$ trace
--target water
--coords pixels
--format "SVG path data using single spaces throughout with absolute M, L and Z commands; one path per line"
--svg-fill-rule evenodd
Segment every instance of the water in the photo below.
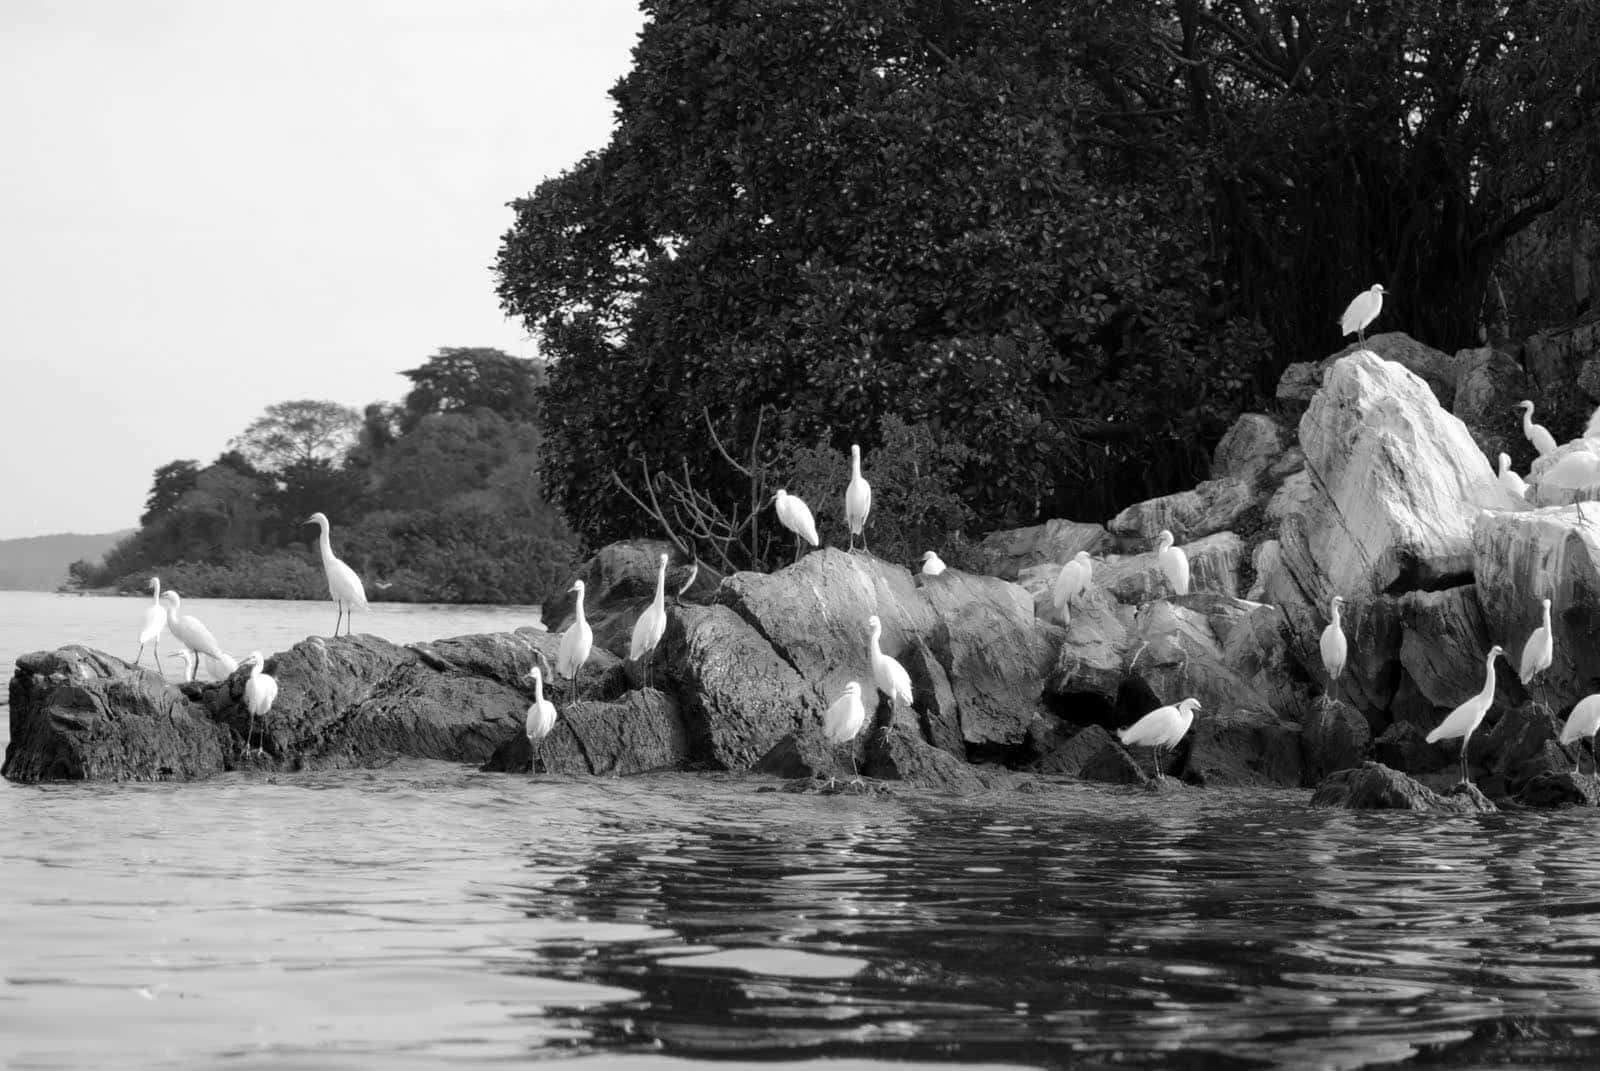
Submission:
M 1063 1067 L 1600 1067 L 1600 876 L 1593 811 L 1447 817 L 1311 812 L 1304 792 L 1126 791 L 1063 784 L 981 797 L 788 795 L 766 778 L 680 774 L 628 779 L 527 779 L 420 761 L 369 772 L 222 778 L 199 784 L 0 786 L 0 1063 L 11 1068 L 422 1068 L 564 1060 L 582 1068 L 816 1064 L 830 1069 L 915 1063 Z M 30 635 L 18 650 L 78 637 Z

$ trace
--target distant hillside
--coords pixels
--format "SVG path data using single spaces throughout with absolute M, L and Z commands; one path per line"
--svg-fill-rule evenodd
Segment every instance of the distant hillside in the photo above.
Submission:
M 69 533 L 4 540 L 0 540 L 0 590 L 36 590 L 53 591 L 68 581 L 68 565 L 79 559 L 99 560 L 117 542 L 131 532 L 124 531 L 107 534 L 81 534 Z

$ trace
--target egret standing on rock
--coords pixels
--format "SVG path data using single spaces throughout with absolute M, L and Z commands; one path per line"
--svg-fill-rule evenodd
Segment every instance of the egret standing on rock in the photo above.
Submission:
M 1526 482 L 1511 468 L 1510 459 L 1507 453 L 1501 451 L 1498 456 L 1499 467 L 1498 474 L 1499 482 L 1512 494 L 1519 499 L 1526 499 Z
M 665 583 L 668 555 L 663 553 L 659 559 L 658 577 L 653 600 L 635 623 L 630 644 L 630 660 L 636 663 L 642 662 L 650 657 L 664 635 L 666 624 L 666 615 L 664 599 Z
M 1176 596 L 1188 595 L 1190 580 L 1190 565 L 1186 554 L 1182 548 L 1174 546 L 1174 537 L 1170 531 L 1163 529 L 1157 536 L 1157 558 L 1159 566 L 1169 582 Z
M 1524 647 L 1519 665 L 1518 676 L 1526 688 L 1533 680 L 1553 664 L 1553 635 L 1550 616 L 1551 599 L 1545 597 L 1542 601 L 1542 623 L 1529 637 Z M 1542 701 L 1539 706 L 1548 709 Z
M 1080 551 L 1061 567 L 1053 587 L 1053 601 L 1063 622 L 1069 620 L 1069 608 L 1072 601 L 1078 598 L 1088 589 L 1092 574 L 1093 565 L 1091 555 L 1086 551 Z
M 820 544 L 813 516 L 809 508 L 803 500 L 781 489 L 776 492 L 773 501 L 779 522 L 796 535 L 796 562 L 803 552 L 803 543 L 815 547 Z
M 861 536 L 862 550 L 866 550 L 864 527 L 871 509 L 872 495 L 870 484 L 861 476 L 860 445 L 851 444 L 851 476 L 844 495 L 845 516 L 850 532 L 850 550 L 854 549 L 855 536 Z
M 1386 292 L 1382 284 L 1375 284 L 1368 289 L 1358 294 L 1349 304 L 1340 319 L 1342 336 L 1347 336 L 1352 333 L 1358 334 L 1358 342 L 1364 346 L 1364 329 L 1373 322 L 1380 313 L 1384 296 Z
M 1426 741 L 1431 743 L 1456 737 L 1462 737 L 1461 754 L 1462 783 L 1470 783 L 1467 771 L 1467 750 L 1471 735 L 1480 723 L 1492 704 L 1496 684 L 1495 659 L 1504 653 L 1504 648 L 1495 644 L 1486 656 L 1486 679 L 1482 690 L 1455 708 L 1441 724 L 1427 734 Z
M 1541 457 L 1550 455 L 1557 450 L 1557 445 L 1551 433 L 1543 426 L 1533 422 L 1532 417 L 1535 407 L 1533 401 L 1524 399 L 1513 408 L 1523 409 L 1523 419 L 1522 424 L 1525 435 Z
M 935 551 L 927 550 L 922 557 L 921 573 L 925 576 L 937 576 L 942 574 L 947 568 L 945 564 Z
M 589 659 L 593 645 L 593 632 L 585 617 L 584 602 L 585 583 L 580 579 L 575 581 L 569 590 L 576 593 L 574 621 L 562 635 L 559 642 L 556 664 L 557 673 L 568 677 L 574 698 L 577 693 L 576 679 L 584 663 Z
M 1197 698 L 1189 697 L 1174 705 L 1163 706 L 1146 714 L 1129 727 L 1118 730 L 1118 735 L 1125 746 L 1150 746 L 1154 749 L 1157 777 L 1162 776 L 1161 748 L 1175 746 L 1188 731 L 1193 721 L 1194 712 L 1201 704 Z
M 149 585 L 153 594 L 153 604 L 146 608 L 139 637 L 139 648 L 134 665 L 141 663 L 143 647 L 153 643 L 157 669 L 165 678 L 165 672 L 159 661 L 159 636 L 167 624 L 167 612 L 161 604 L 159 578 L 152 577 Z
M 846 684 L 844 693 L 827 708 L 824 719 L 824 733 L 831 746 L 853 741 L 865 723 L 865 710 L 861 697 L 861 684 L 853 680 Z M 858 774 L 853 746 L 851 752 L 853 773 Z
M 1574 773 L 1581 769 L 1582 738 L 1587 737 L 1589 741 L 1592 771 L 1597 768 L 1595 751 L 1595 736 L 1600 727 L 1600 694 L 1591 694 L 1578 702 L 1570 713 L 1558 740 L 1563 745 L 1578 743 L 1578 757 L 1575 763 Z
M 1320 643 L 1321 654 L 1328 677 L 1328 690 L 1325 694 L 1331 698 L 1331 692 L 1345 667 L 1348 654 L 1348 644 L 1342 629 L 1341 606 L 1344 601 L 1342 596 L 1336 595 L 1331 598 L 1330 609 L 1330 622 L 1321 634 Z
M 361 579 L 352 568 L 334 555 L 331 548 L 329 520 L 322 512 L 315 512 L 303 524 L 316 524 L 319 528 L 319 549 L 331 598 L 338 604 L 339 611 L 333 636 L 337 638 L 340 619 L 345 618 L 347 611 L 353 619 L 353 610 L 358 607 L 365 611 L 369 608 Z M 346 634 L 350 633 L 351 621 L 345 620 Z
M 264 673 L 264 659 L 260 651 L 253 651 L 245 661 L 252 666 L 244 691 L 244 699 L 250 718 L 245 745 L 246 754 L 250 751 L 254 721 L 259 716 L 263 721 L 263 742 L 266 734 L 266 717 L 278 696 L 278 684 L 274 677 Z
M 530 745 L 530 773 L 534 772 L 537 764 L 536 758 L 539 747 L 543 740 L 553 729 L 557 716 L 556 709 L 550 701 L 544 698 L 542 687 L 542 672 L 538 666 L 534 666 L 529 675 L 534 683 L 535 697 L 527 712 L 525 722 L 525 733 Z
M 899 698 L 909 706 L 913 700 L 912 686 L 908 672 L 898 661 L 882 652 L 880 645 L 882 629 L 880 618 L 876 615 L 871 615 L 868 620 L 870 632 L 869 647 L 869 657 L 875 683 L 879 690 L 893 701 Z
M 188 671 L 187 680 L 193 680 L 198 671 L 198 656 L 204 655 L 221 667 L 226 674 L 231 674 L 237 667 L 237 662 L 224 652 L 208 628 L 195 616 L 182 614 L 180 610 L 181 599 L 178 593 L 169 589 L 160 597 L 168 612 L 168 628 L 179 641 L 196 656 Z

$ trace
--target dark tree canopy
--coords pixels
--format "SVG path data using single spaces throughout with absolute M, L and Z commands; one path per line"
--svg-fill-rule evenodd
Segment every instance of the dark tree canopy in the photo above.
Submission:
M 545 384 L 545 370 L 542 360 L 519 358 L 492 348 L 445 348 L 441 349 L 423 365 L 402 372 L 413 384 L 400 413 L 401 428 L 408 431 L 429 415 L 484 408 L 512 421 L 539 422 L 538 390 Z M 369 410 L 369 431 L 374 416 Z
M 330 401 L 298 400 L 272 404 L 230 444 L 252 465 L 260 469 L 274 472 L 315 461 L 338 462 L 356 441 L 361 427 L 361 416 L 353 409 Z

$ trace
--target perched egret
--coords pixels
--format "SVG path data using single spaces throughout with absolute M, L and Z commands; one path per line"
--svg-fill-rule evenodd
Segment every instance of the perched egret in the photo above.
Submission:
M 1578 772 L 1581 767 L 1581 738 L 1587 737 L 1590 745 L 1592 769 L 1596 768 L 1595 745 L 1595 735 L 1600 726 L 1600 694 L 1591 694 L 1578 702 L 1570 712 L 1558 741 L 1563 745 L 1578 743 L 1578 758 L 1573 772 Z
M 819 544 L 819 538 L 811 511 L 803 500 L 779 489 L 772 500 L 781 524 L 796 535 L 796 562 L 803 552 L 803 543 L 814 547 Z
M 844 495 L 845 518 L 850 531 L 850 544 L 849 549 L 853 550 L 855 537 L 861 536 L 862 550 L 866 550 L 864 527 L 871 509 L 872 493 L 870 485 L 861 475 L 861 458 L 859 445 L 851 444 L 851 476 Z
M 585 617 L 584 602 L 585 583 L 580 579 L 575 581 L 569 590 L 576 593 L 574 621 L 562 635 L 559 642 L 556 664 L 556 672 L 569 678 L 573 697 L 577 694 L 576 680 L 583 664 L 589 659 L 593 646 L 593 631 Z
M 1341 317 L 1340 322 L 1342 337 L 1357 332 L 1359 344 L 1364 345 L 1364 329 L 1374 321 L 1380 313 L 1384 296 L 1386 292 L 1382 284 L 1375 284 L 1368 289 L 1358 294 L 1349 304 Z
M 1182 548 L 1174 546 L 1174 537 L 1170 531 L 1164 529 L 1157 536 L 1157 557 L 1160 568 L 1170 584 L 1175 595 L 1187 595 L 1189 591 L 1190 575 L 1190 565 L 1186 554 Z
M 542 672 L 538 666 L 534 666 L 529 674 L 534 683 L 535 697 L 527 712 L 525 722 L 525 733 L 531 747 L 530 774 L 537 766 L 536 758 L 538 750 L 543 740 L 553 729 L 557 716 L 556 709 L 550 701 L 544 698 Z
M 1525 435 L 1541 457 L 1546 456 L 1556 451 L 1557 445 L 1551 433 L 1543 426 L 1533 422 L 1532 417 L 1535 406 L 1531 400 L 1523 400 L 1514 407 L 1524 410 L 1522 424 Z
M 1341 595 L 1333 595 L 1330 605 L 1330 622 L 1322 632 L 1320 640 L 1320 648 L 1323 661 L 1328 678 L 1328 696 L 1345 668 L 1348 654 L 1348 644 L 1342 629 L 1341 606 L 1344 601 Z
M 181 614 L 179 593 L 169 589 L 161 595 L 161 601 L 168 609 L 168 627 L 176 639 L 197 656 L 189 667 L 188 680 L 193 680 L 198 670 L 198 656 L 204 655 L 223 668 L 226 674 L 231 674 L 237 667 L 237 662 L 224 652 L 208 628 L 196 616 Z
M 1498 476 L 1499 482 L 1511 493 L 1519 499 L 1525 499 L 1527 490 L 1525 481 L 1511 468 L 1510 459 L 1507 453 L 1501 452 L 1498 456 L 1499 465 Z
M 251 665 L 250 674 L 244 689 L 245 704 L 250 715 L 245 748 L 247 754 L 250 749 L 250 743 L 253 738 L 253 723 L 258 716 L 263 719 L 263 741 L 266 734 L 265 718 L 278 696 L 278 684 L 274 677 L 264 673 L 264 659 L 260 651 L 253 651 L 245 661 Z
M 1564 454 L 1539 477 L 1539 487 L 1556 490 L 1575 490 L 1591 488 L 1600 483 L 1600 455 L 1587 448 L 1579 448 Z
M 1519 677 L 1525 687 L 1530 685 L 1533 679 L 1549 668 L 1553 661 L 1553 633 L 1550 616 L 1551 599 L 1545 597 L 1542 601 L 1542 623 L 1529 637 L 1524 646 L 1518 670 Z
M 1188 731 L 1193 721 L 1194 712 L 1200 705 L 1199 699 L 1191 697 L 1181 701 L 1177 704 L 1160 707 L 1146 714 L 1129 727 L 1118 730 L 1119 737 L 1125 746 L 1150 746 L 1155 750 L 1156 770 L 1158 777 L 1162 775 L 1161 748 L 1175 746 Z
M 160 600 L 160 578 L 152 577 L 149 585 L 153 594 L 153 604 L 145 609 L 142 626 L 139 636 L 139 649 L 136 657 L 135 666 L 140 663 L 144 646 L 154 643 L 154 655 L 158 672 L 164 677 L 165 673 L 159 661 L 159 637 L 167 622 L 167 613 Z
M 1591 415 L 1585 429 L 1584 438 L 1600 438 L 1600 408 L 1597 408 Z
M 666 624 L 666 613 L 664 600 L 665 578 L 669 555 L 662 553 L 659 559 L 658 577 L 653 600 L 636 621 L 631 638 L 629 659 L 637 664 L 650 657 L 664 635 Z
M 1482 690 L 1455 708 L 1441 724 L 1427 734 L 1426 741 L 1431 743 L 1456 737 L 1462 737 L 1461 754 L 1462 782 L 1469 783 L 1467 771 L 1467 750 L 1471 735 L 1492 705 L 1496 682 L 1495 659 L 1505 653 L 1500 645 L 1494 645 L 1486 656 L 1486 679 Z
M 868 620 L 870 632 L 869 647 L 869 657 L 876 687 L 892 701 L 899 699 L 910 705 L 913 699 L 912 686 L 908 672 L 898 661 L 882 652 L 880 645 L 882 627 L 879 615 L 871 615 Z
M 1068 620 L 1070 603 L 1088 590 L 1093 568 L 1092 559 L 1088 551 L 1080 551 L 1062 566 L 1054 583 L 1053 590 L 1053 601 L 1063 621 Z
M 319 547 L 330 596 L 338 605 L 339 609 L 333 636 L 338 637 L 339 622 L 348 613 L 352 618 L 354 608 L 369 609 L 361 579 L 349 566 L 333 554 L 329 533 L 330 529 L 328 518 L 322 512 L 315 512 L 303 524 L 317 524 L 319 531 Z M 351 621 L 345 620 L 346 634 L 350 633 Z
M 945 564 L 935 551 L 929 550 L 924 552 L 922 559 L 921 573 L 926 576 L 937 576 L 942 574 L 947 568 Z
M 865 710 L 861 697 L 861 684 L 853 680 L 846 684 L 843 694 L 828 707 L 824 719 L 824 734 L 831 745 L 850 742 L 858 735 L 865 721 Z M 851 753 L 853 773 L 858 774 L 853 747 Z

